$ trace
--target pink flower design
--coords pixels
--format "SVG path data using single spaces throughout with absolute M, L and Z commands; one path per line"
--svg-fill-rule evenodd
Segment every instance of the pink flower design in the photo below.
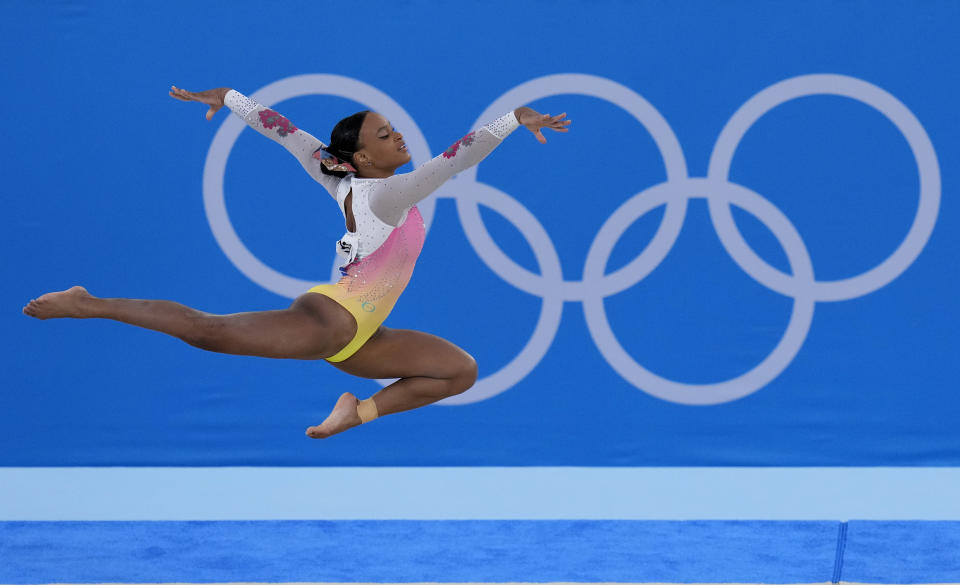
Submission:
M 460 143 L 461 142 L 457 141 L 446 150 L 442 154 L 443 157 L 448 159 L 454 157 L 459 149 Z
M 299 130 L 286 118 L 273 110 L 266 109 L 259 112 L 259 116 L 262 124 L 267 130 L 276 127 L 278 133 L 282 138 Z
M 469 146 L 475 141 L 475 132 L 471 132 L 450 146 L 447 150 L 442 153 L 442 156 L 447 159 L 452 158 L 456 155 L 461 145 L 465 146 Z

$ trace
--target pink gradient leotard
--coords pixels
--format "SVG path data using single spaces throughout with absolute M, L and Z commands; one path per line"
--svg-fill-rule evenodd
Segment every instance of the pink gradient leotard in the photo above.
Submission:
M 318 285 L 307 292 L 324 294 L 334 300 L 353 315 L 357 323 L 357 333 L 350 342 L 327 360 L 334 362 L 346 360 L 364 345 L 388 316 L 411 277 L 425 238 L 424 223 L 416 205 L 455 174 L 480 162 L 508 135 L 519 126 L 515 114 L 511 112 L 460 139 L 440 155 L 411 172 L 380 179 L 363 178 L 350 174 L 341 178 L 321 172 L 321 159 L 327 156 L 322 150 L 327 146 L 311 135 L 299 129 L 283 116 L 231 89 L 225 96 L 225 104 L 251 127 L 282 145 L 297 158 L 305 170 L 331 194 L 346 219 L 345 200 L 352 193 L 351 208 L 357 229 L 345 233 L 337 243 L 337 253 L 343 258 L 342 277 L 337 283 Z

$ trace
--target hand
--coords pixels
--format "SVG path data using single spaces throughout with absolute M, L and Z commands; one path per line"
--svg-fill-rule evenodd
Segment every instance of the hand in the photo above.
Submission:
M 209 110 L 206 113 L 206 120 L 211 120 L 216 112 L 224 106 L 224 97 L 231 88 L 219 88 L 198 92 L 191 92 L 172 86 L 169 92 L 170 97 L 183 101 L 194 101 L 206 104 L 210 106 Z
M 534 134 L 536 138 L 540 143 L 545 144 L 546 140 L 541 131 L 544 128 L 549 128 L 558 132 L 568 132 L 567 126 L 571 125 L 571 120 L 564 120 L 566 113 L 555 116 L 551 116 L 548 114 L 541 114 L 530 108 L 526 107 L 522 107 L 515 110 L 515 114 L 518 121 Z

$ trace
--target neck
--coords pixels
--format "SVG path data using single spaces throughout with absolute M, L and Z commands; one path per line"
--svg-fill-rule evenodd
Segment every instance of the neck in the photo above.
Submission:
M 359 178 L 387 178 L 393 176 L 397 169 L 380 169 L 373 167 L 365 168 L 357 170 L 356 176 Z

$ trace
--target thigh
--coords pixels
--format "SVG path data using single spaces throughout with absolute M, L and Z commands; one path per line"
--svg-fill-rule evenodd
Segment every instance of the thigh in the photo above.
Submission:
M 289 308 L 281 310 L 254 312 L 208 317 L 209 335 L 216 345 L 212 350 L 226 353 L 276 358 L 308 359 L 321 359 L 331 356 L 350 341 L 356 332 L 356 323 L 352 315 L 332 299 L 316 293 L 308 293 L 297 298 Z
M 419 376 L 438 378 L 451 378 L 462 372 L 465 367 L 472 367 L 474 360 L 468 353 L 451 342 L 432 334 L 411 330 L 393 329 L 382 326 L 359 351 L 348 359 L 340 362 L 330 364 L 352 375 L 367 378 L 403 378 Z

